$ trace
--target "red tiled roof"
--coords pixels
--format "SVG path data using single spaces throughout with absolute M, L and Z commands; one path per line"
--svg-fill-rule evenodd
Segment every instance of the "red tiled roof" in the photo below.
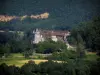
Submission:
M 48 36 L 54 36 L 52 35 L 57 36 L 64 36 L 65 34 L 69 34 L 69 31 L 54 31 L 50 30 L 52 31 L 48 30 L 41 30 L 40 33 L 41 35 Z

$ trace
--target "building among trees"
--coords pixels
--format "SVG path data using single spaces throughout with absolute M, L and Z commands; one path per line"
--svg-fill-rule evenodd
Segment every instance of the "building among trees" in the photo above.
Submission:
M 67 41 L 67 37 L 71 34 L 70 33 L 69 31 L 64 31 L 50 30 L 45 30 L 37 29 L 33 31 L 34 36 L 33 43 L 36 44 L 40 42 L 44 41 L 48 39 L 51 39 L 52 41 L 56 41 L 54 42 L 60 41 L 68 43 Z

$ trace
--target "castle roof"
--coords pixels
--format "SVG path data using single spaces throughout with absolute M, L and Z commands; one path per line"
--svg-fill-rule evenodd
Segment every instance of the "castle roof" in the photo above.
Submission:
M 64 31 L 58 30 L 60 31 L 52 30 L 39 30 L 41 35 L 48 37 L 53 36 L 65 36 L 66 34 L 66 36 L 70 34 L 70 32 L 68 31 Z

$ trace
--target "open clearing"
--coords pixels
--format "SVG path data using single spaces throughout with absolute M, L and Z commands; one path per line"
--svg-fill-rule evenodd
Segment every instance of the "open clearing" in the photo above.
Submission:
M 37 64 L 38 64 L 42 62 L 47 62 L 48 60 L 39 59 L 35 59 L 35 60 L 30 59 L 28 60 L 1 60 L 0 64 L 5 63 L 9 65 L 10 66 L 11 65 L 15 65 L 20 67 L 26 63 L 29 63 L 27 62 L 31 60 L 34 61 L 36 65 Z M 53 61 L 56 62 L 61 63 L 61 61 Z
M 38 64 L 42 62 L 46 62 L 49 61 L 45 59 L 41 59 L 37 58 L 39 59 L 33 59 L 35 58 L 28 59 L 24 58 L 24 56 L 22 54 L 18 53 L 15 54 L 11 54 L 8 58 L 2 59 L 0 59 L 0 64 L 5 63 L 8 65 L 15 65 L 20 67 L 26 63 L 29 63 L 27 62 L 31 60 L 35 62 L 35 64 Z M 93 61 L 97 59 L 99 57 L 95 54 L 97 53 L 90 53 L 90 52 L 86 54 L 85 60 Z M 61 63 L 63 61 L 53 61 L 56 62 Z M 35 57 L 37 57 L 36 55 Z
M 8 57 L 4 59 L 0 59 L 0 64 L 5 63 L 8 65 L 15 65 L 20 67 L 26 63 L 29 63 L 27 62 L 31 60 L 35 62 L 35 64 L 38 64 L 42 62 L 47 62 L 49 60 L 44 59 L 40 59 L 37 57 L 39 56 L 34 56 L 37 58 L 39 59 L 36 59 L 33 58 L 29 59 L 24 58 L 24 56 L 20 53 L 16 53 L 14 54 L 15 53 L 12 54 Z M 61 61 L 56 61 L 59 63 L 61 63 Z M 56 62 L 55 60 L 54 62 Z
M 2 60 L 4 61 L 1 60 L 0 64 L 3 63 L 5 63 L 9 65 L 15 65 L 20 67 L 21 66 L 25 64 L 26 62 L 27 64 L 29 60 Z M 38 63 L 49 61 L 47 60 L 33 60 L 36 64 L 40 64 Z

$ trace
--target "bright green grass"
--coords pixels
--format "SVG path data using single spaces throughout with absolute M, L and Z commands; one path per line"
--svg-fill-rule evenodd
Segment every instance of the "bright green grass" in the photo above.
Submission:
M 85 60 L 94 61 L 99 58 L 100 58 L 100 57 L 95 54 L 97 53 L 93 53 L 89 52 L 86 54 Z
M 29 60 L 34 60 L 36 64 L 40 64 L 38 63 L 43 62 L 45 61 L 41 59 L 40 60 L 38 59 L 31 59 L 19 58 L 8 58 L 4 59 L 0 59 L 0 64 L 5 63 L 8 65 L 12 65 L 21 66 L 25 64 L 26 62 L 27 64 Z
M 21 53 L 15 53 L 13 54 L 12 54 L 6 58 L 4 59 L 0 59 L 0 64 L 5 63 L 9 65 L 18 65 L 19 66 L 24 64 L 26 63 L 21 63 L 17 61 L 26 60 L 28 59 L 25 59 Z
M 13 65 L 20 66 L 25 65 L 23 64 L 28 63 L 29 60 L 34 60 L 36 64 L 39 64 L 40 62 L 44 62 L 48 60 L 41 59 L 37 58 L 39 59 L 31 59 L 33 58 L 29 59 L 24 58 L 24 56 L 20 53 L 15 53 L 13 54 L 12 54 L 8 57 L 4 59 L 0 59 L 0 64 L 5 63 L 9 65 Z M 94 61 L 98 58 L 100 58 L 100 57 L 95 54 L 97 53 L 87 53 L 85 59 L 85 60 Z
M 11 55 L 7 58 L 24 58 L 23 54 L 19 53 L 12 53 L 14 54 L 9 54 Z
M 1 61 L 0 64 L 5 63 L 8 65 L 12 65 L 21 66 L 26 63 L 21 63 L 17 62 L 20 60 L 0 60 Z
M 40 64 L 38 63 L 48 61 L 43 59 L 38 59 L 38 56 L 35 56 L 35 58 L 33 58 L 34 56 L 31 58 L 26 58 L 28 59 L 24 58 L 24 56 L 20 53 L 12 53 L 14 54 L 9 54 L 11 55 L 6 58 L 2 59 L 0 59 L 0 64 L 5 63 L 8 65 L 15 65 L 20 67 L 21 66 L 25 64 L 26 62 L 27 64 L 29 60 L 34 60 L 36 64 Z M 39 58 L 40 58 L 40 57 L 39 56 Z

